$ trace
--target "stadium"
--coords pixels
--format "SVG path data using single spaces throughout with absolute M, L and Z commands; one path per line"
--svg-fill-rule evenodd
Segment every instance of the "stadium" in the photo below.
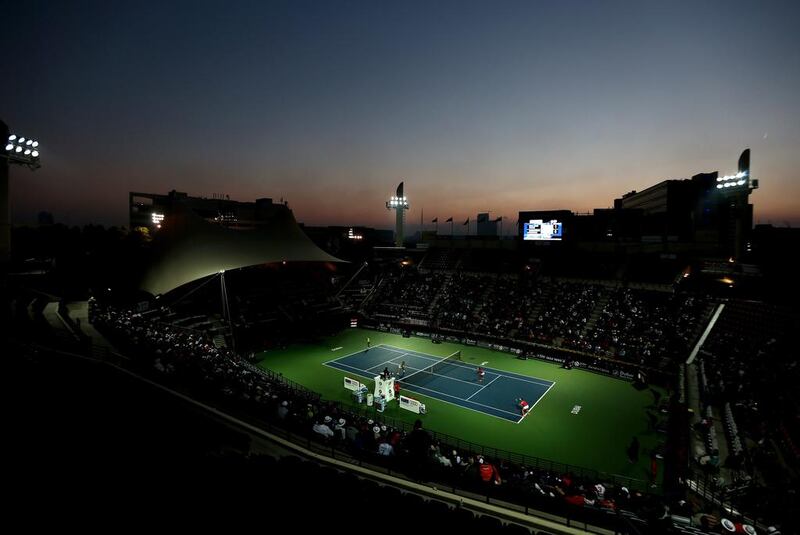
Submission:
M 758 533 L 785 521 L 786 496 L 772 491 L 795 483 L 773 463 L 797 461 L 796 399 L 768 395 L 774 387 L 790 393 L 797 369 L 785 365 L 790 332 L 797 327 L 797 316 L 772 285 L 766 243 L 752 228 L 750 152 L 745 150 L 733 175 L 708 174 L 662 183 L 614 200 L 615 208 L 582 215 L 567 211 L 521 211 L 514 236 L 497 233 L 500 221 L 479 213 L 476 232 L 459 235 L 425 228 L 404 240 L 409 197 L 402 182 L 385 206 L 397 214 L 393 234 L 368 228 L 300 227 L 287 203 L 192 197 L 176 190 L 166 194 L 129 193 L 130 233 L 81 238 L 116 245 L 118 257 L 90 267 L 77 260 L 71 269 L 86 268 L 89 297 L 49 297 L 64 275 L 60 266 L 19 273 L 11 287 L 10 311 L 16 347 L 39 360 L 74 354 L 125 371 L 217 414 L 238 449 L 249 451 L 253 441 L 277 441 L 294 454 L 291 458 L 263 456 L 249 470 L 302 471 L 358 493 L 400 493 L 417 512 L 439 514 L 443 523 L 478 520 L 489 530 L 562 534 L 577 524 L 588 531 L 706 533 L 732 526 Z M 52 227 L 39 229 L 39 242 L 68 239 Z M 288 505 L 304 484 L 282 496 Z M 499 512 L 480 509 L 484 503 L 499 505 Z
M 800 369 L 798 365 L 800 213 L 800 68 L 800 3 L 575 1 L 333 2 L 232 1 L 98 2 L 9 2 L 2 7 L 4 67 L 0 90 L 0 265 L 4 369 L 6 524 L 25 531 L 373 532 L 528 535 L 800 535 Z

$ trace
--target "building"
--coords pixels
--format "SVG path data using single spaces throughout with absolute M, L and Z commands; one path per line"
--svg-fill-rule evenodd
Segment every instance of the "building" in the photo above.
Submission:
M 691 179 L 675 180 L 666 180 L 639 192 L 633 191 L 614 201 L 615 209 L 623 211 L 638 210 L 642 213 L 642 241 L 656 242 L 660 241 L 690 243 L 709 254 L 739 258 L 746 252 L 751 239 L 753 223 L 753 206 L 749 202 L 749 194 L 758 187 L 758 180 L 752 178 L 750 171 L 750 149 L 745 149 L 739 159 L 737 173 L 720 177 L 718 172 L 696 174 Z
M 276 218 L 284 218 L 291 213 L 286 202 L 276 203 L 270 198 L 261 198 L 251 202 L 235 201 L 224 195 L 216 195 L 211 198 L 190 196 L 186 193 L 173 190 L 166 195 L 150 193 L 129 192 L 129 214 L 130 228 L 144 227 L 156 232 L 164 223 L 164 219 L 179 206 L 189 209 L 208 222 L 236 230 L 250 230 L 269 224 Z

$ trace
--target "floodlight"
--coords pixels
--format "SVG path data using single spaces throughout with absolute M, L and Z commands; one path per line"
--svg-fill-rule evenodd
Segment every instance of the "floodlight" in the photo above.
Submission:
M 27 138 L 16 134 L 9 134 L 7 140 L 5 150 L 0 155 L 6 158 L 10 164 L 19 164 L 26 165 L 34 169 L 40 166 L 38 158 L 41 155 L 37 149 L 39 142 L 31 138 Z

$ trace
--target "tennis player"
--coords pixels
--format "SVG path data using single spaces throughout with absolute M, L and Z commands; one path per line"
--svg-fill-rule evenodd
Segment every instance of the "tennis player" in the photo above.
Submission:
M 484 379 L 485 375 L 485 371 L 482 367 L 478 367 L 477 372 L 477 382 L 482 383 Z
M 523 416 L 528 413 L 530 407 L 527 401 L 526 401 L 522 398 L 517 398 L 516 403 L 517 401 L 517 405 L 521 412 L 522 416 Z

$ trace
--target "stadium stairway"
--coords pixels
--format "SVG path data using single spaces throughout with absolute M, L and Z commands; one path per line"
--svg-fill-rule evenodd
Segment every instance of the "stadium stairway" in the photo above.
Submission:
M 720 473 L 725 481 L 729 482 L 733 480 L 730 470 L 726 468 L 728 461 L 729 454 L 728 442 L 726 438 L 723 438 L 727 436 L 725 430 L 724 418 L 719 407 L 715 406 L 712 406 L 712 421 L 717 437 L 722 438 L 717 441 L 717 446 L 719 453 L 719 467 Z
M 528 324 L 534 324 L 536 323 L 541 312 L 544 304 L 549 301 L 552 295 L 552 284 L 546 283 L 544 282 L 552 282 L 552 278 L 550 281 L 546 281 L 542 280 L 543 291 L 540 297 L 534 304 L 528 317 Z
M 495 288 L 497 283 L 497 279 L 496 275 L 489 275 L 487 278 L 483 293 L 481 294 L 480 298 L 476 307 L 472 312 L 474 317 L 479 318 L 485 303 L 494 292 L 495 294 Z
M 596 324 L 608 302 L 609 296 L 608 292 L 601 292 L 589 317 L 581 333 L 584 337 L 585 336 L 594 331 Z
M 445 278 L 436 294 L 430 302 L 428 307 L 427 312 L 429 316 L 433 317 L 438 309 L 438 304 L 440 300 L 444 294 L 446 289 L 452 284 L 452 272 L 445 272 L 444 275 Z
M 61 344 L 68 347 L 79 341 L 78 337 L 72 332 L 64 319 L 59 315 L 59 302 L 51 301 L 44 306 L 43 313 L 44 319 L 50 327 L 52 336 Z

